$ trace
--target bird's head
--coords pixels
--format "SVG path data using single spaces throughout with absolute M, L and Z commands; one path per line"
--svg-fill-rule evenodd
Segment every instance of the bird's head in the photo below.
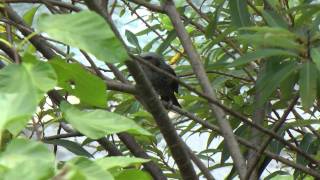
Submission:
M 156 66 L 159 66 L 163 61 L 164 63 L 164 60 L 162 56 L 156 53 L 150 52 L 148 53 L 144 53 L 140 55 L 142 59 L 143 59 L 151 63 Z

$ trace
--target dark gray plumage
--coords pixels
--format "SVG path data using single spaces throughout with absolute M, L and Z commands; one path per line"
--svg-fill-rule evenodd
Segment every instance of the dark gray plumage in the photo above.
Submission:
M 145 65 L 141 64 L 142 67 L 146 75 L 151 82 L 154 88 L 158 93 L 160 95 L 161 99 L 165 101 L 170 102 L 175 105 L 181 107 L 175 96 L 174 92 L 178 93 L 179 84 L 177 82 L 161 73 L 153 70 L 149 67 Z M 155 53 L 146 53 L 141 55 L 142 58 L 146 61 L 147 61 L 161 69 L 164 70 L 173 75 L 176 76 L 175 72 L 174 71 L 169 65 L 165 63 L 165 61 L 162 56 L 159 55 Z

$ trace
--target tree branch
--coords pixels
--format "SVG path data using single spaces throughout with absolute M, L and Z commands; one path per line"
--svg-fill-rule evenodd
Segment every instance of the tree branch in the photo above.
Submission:
M 166 0 L 163 6 L 173 25 L 181 42 L 181 43 L 189 57 L 190 64 L 192 65 L 193 70 L 196 75 L 203 90 L 205 94 L 216 99 L 215 93 L 212 88 L 201 61 L 200 57 L 194 48 L 191 40 L 185 29 L 183 24 L 172 0 Z M 222 136 L 223 136 L 228 147 L 228 149 L 232 157 L 233 161 L 241 179 L 243 179 L 246 173 L 246 164 L 244 159 L 241 153 L 239 145 L 236 140 L 234 136 L 233 131 L 229 123 L 225 119 L 225 115 L 222 109 L 212 103 L 208 103 L 210 108 L 214 114 L 222 131 Z
M 207 122 L 196 116 L 194 114 L 184 110 L 176 106 L 163 102 L 166 106 L 181 115 L 189 118 L 200 124 L 204 127 L 208 129 L 212 130 L 218 133 L 218 134 L 222 134 L 220 128 Z M 308 168 L 305 167 L 301 165 L 288 160 L 282 157 L 267 150 L 264 150 L 263 153 L 270 158 L 274 159 L 294 168 L 301 170 L 301 171 L 316 177 L 320 177 L 320 173 L 312 169 Z M 259 147 L 255 145 L 240 137 L 236 136 L 236 137 L 240 144 L 241 144 L 247 147 L 256 151 L 256 153 L 259 149 Z
M 263 151 L 265 150 L 273 138 L 272 136 L 269 136 L 262 144 L 257 152 L 251 161 L 251 163 L 249 167 L 248 166 L 248 171 L 246 175 L 246 178 L 249 178 L 252 172 L 253 172 L 257 165 L 259 161 Z M 286 121 L 287 117 L 291 111 L 294 107 L 299 98 L 299 96 L 296 96 L 292 101 L 288 107 L 285 111 L 283 115 L 275 124 L 272 129 L 272 130 L 275 134 L 280 128 L 285 121 Z M 318 165 L 320 164 L 318 163 L 317 163 Z
M 53 5 L 65 8 L 76 12 L 81 11 L 81 8 L 78 7 L 68 3 L 62 2 L 64 1 L 52 0 L 47 0 L 45 1 Z M 6 3 L 34 3 L 45 4 L 45 2 L 41 0 L 3 0 L 5 4 Z
M 143 0 L 129 0 L 129 1 L 139 5 L 143 6 L 152 11 L 160 13 L 164 13 L 164 11 L 162 7 L 160 6 L 149 3 Z

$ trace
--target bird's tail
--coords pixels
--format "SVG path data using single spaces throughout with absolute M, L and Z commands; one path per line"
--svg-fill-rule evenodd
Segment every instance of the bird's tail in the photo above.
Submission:
M 172 103 L 172 104 L 181 108 L 181 106 L 178 101 L 175 95 L 174 94 L 173 92 L 170 96 L 170 100 Z

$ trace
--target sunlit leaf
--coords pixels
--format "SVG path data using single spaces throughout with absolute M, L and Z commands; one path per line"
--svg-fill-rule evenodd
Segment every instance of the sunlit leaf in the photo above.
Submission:
M 81 111 L 70 105 L 63 103 L 61 106 L 61 110 L 63 111 L 65 119 L 77 130 L 88 137 L 94 139 L 98 139 L 105 136 L 105 135 L 117 133 L 127 131 L 127 132 L 139 135 L 145 135 L 150 136 L 151 134 L 147 131 L 142 128 L 138 125 L 132 120 L 120 115 L 115 113 L 102 110 L 85 110 Z
M 12 133 L 15 134 L 19 133 L 24 127 L 35 111 L 38 103 L 47 91 L 55 87 L 57 78 L 55 73 L 52 67 L 47 63 L 36 60 L 33 56 L 27 55 L 22 59 L 26 62 L 21 65 L 11 64 L 0 70 L 0 107 L 1 111 L 0 116 L 0 130 L 7 129 Z
M 1 165 L 7 168 L 2 178 L 7 179 L 17 179 L 34 180 L 49 179 L 53 176 L 54 168 L 54 157 L 53 153 L 49 152 L 48 148 L 43 144 L 29 140 L 25 139 L 13 139 L 7 147 L 5 151 L 0 154 L 0 165 Z
M 59 86 L 63 88 L 80 99 L 80 102 L 88 105 L 105 108 L 106 104 L 106 87 L 105 82 L 101 79 L 85 70 L 80 64 L 74 63 L 68 63 L 63 60 L 59 58 L 50 61 L 50 65 L 51 64 L 55 70 L 58 76 L 58 80 Z
M 99 60 L 112 63 L 119 62 L 127 60 L 128 56 L 123 46 L 111 29 L 101 16 L 92 11 L 82 11 L 78 13 L 41 16 L 39 20 L 39 30 L 45 32 L 54 39 L 75 47 L 79 48 L 92 54 L 96 56 Z
M 34 18 L 35 15 L 40 6 L 35 7 L 31 8 L 23 15 L 23 18 L 27 24 L 31 26 L 33 22 Z
M 67 172 L 62 174 L 63 175 L 63 179 L 73 180 L 77 180 L 81 179 L 86 180 L 114 180 L 114 179 L 110 172 L 104 170 L 98 165 L 95 162 L 83 157 L 78 157 L 73 159 L 66 164 L 64 168 L 68 169 Z M 63 169 L 63 167 L 61 171 L 65 170 Z

